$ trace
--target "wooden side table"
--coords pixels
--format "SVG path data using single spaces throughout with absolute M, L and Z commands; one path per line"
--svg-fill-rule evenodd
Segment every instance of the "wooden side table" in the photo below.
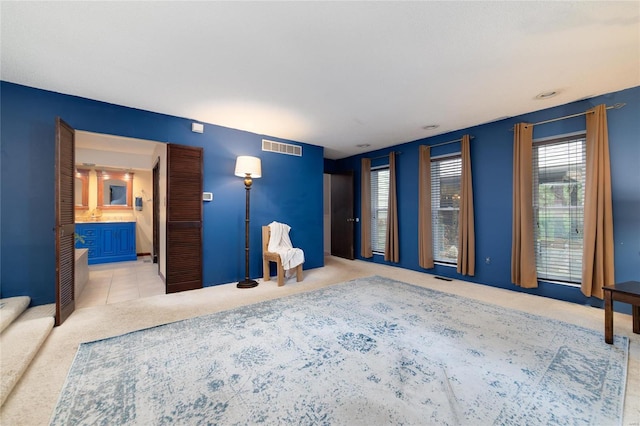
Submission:
M 636 281 L 625 282 L 603 287 L 605 307 L 605 342 L 609 344 L 613 344 L 613 301 L 628 303 L 632 305 L 632 315 L 633 333 L 640 334 L 640 282 Z

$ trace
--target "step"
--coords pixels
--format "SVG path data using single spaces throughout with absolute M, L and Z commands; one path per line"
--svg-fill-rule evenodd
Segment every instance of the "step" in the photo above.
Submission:
M 0 406 L 4 403 L 15 385 L 20 379 L 46 339 L 54 326 L 55 304 L 34 307 L 26 310 L 5 329 L 0 335 L 0 372 Z
M 20 296 L 8 298 L 0 299 L 0 333 L 11 324 L 28 306 L 30 302 L 30 298 L 27 296 Z

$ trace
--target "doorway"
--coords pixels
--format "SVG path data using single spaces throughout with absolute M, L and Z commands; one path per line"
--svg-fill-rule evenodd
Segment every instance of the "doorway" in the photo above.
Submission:
M 359 220 L 354 217 L 354 179 L 352 171 L 347 173 L 333 174 L 329 175 L 329 179 L 325 178 L 325 200 L 329 197 L 329 203 L 325 202 L 325 222 L 329 222 L 330 226 L 327 235 L 327 227 L 325 226 L 325 241 L 329 241 L 329 251 L 331 255 L 353 260 L 354 258 L 354 224 Z M 326 217 L 329 213 L 329 218 Z
M 158 157 L 152 170 L 153 190 L 153 241 L 152 245 L 153 249 L 152 254 L 152 262 L 158 265 L 158 272 L 160 275 L 159 252 L 159 226 L 160 204 L 159 200 L 160 198 L 160 157 Z
M 323 176 L 323 247 L 323 251 L 325 255 L 331 255 L 331 175 L 326 172 Z
M 102 263 L 89 266 L 89 280 L 77 296 L 78 308 L 118 302 L 165 293 L 164 277 L 166 272 L 160 268 L 162 257 L 160 251 L 163 234 L 160 230 L 164 214 L 159 207 L 163 189 L 162 181 L 166 182 L 166 177 L 162 176 L 161 171 L 166 169 L 166 144 L 157 142 L 82 131 L 76 131 L 76 167 L 86 171 L 87 201 L 84 207 L 76 210 L 76 222 L 90 221 L 103 222 L 113 221 L 135 222 L 135 253 L 138 259 L 125 262 Z M 133 180 L 131 188 L 133 204 L 125 208 L 102 207 L 98 200 L 97 176 L 105 170 L 114 170 L 129 174 Z

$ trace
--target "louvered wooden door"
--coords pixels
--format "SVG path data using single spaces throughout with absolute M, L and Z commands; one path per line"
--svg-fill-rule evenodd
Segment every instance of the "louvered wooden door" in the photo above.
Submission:
M 75 133 L 74 129 L 59 118 L 56 118 L 56 148 L 55 171 L 55 199 L 56 221 L 55 233 L 56 257 L 56 325 L 60 325 L 75 309 L 74 280 L 75 267 L 74 234 L 75 227 L 74 208 Z
M 167 144 L 167 215 L 166 288 L 167 293 L 172 293 L 187 290 L 202 288 L 202 202 L 203 180 L 203 149 L 173 144 Z

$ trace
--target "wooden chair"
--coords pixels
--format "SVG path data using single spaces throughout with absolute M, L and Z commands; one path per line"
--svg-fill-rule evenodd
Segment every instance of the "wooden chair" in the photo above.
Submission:
M 281 261 L 280 254 L 268 251 L 268 246 L 270 238 L 270 226 L 262 226 L 263 266 L 263 281 L 270 281 L 270 273 L 269 262 L 275 262 L 277 266 L 277 276 L 278 286 L 283 286 L 284 284 L 285 272 Z M 297 282 L 303 281 L 303 265 L 301 264 L 296 267 L 296 272 Z

